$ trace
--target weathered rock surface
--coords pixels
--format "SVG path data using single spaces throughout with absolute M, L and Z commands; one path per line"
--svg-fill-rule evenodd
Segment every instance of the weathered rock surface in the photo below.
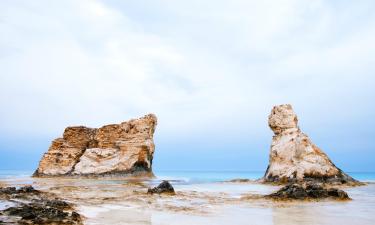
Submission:
M 160 183 L 157 187 L 151 188 L 148 189 L 148 193 L 151 194 L 160 194 L 165 193 L 174 194 L 175 192 L 173 186 L 167 181 L 162 181 L 164 182 Z
M 326 188 L 323 184 L 313 183 L 296 183 L 292 184 L 289 184 L 282 188 L 276 192 L 266 196 L 268 198 L 279 200 L 296 199 L 300 200 L 311 199 L 319 199 L 332 198 L 338 200 L 350 200 L 348 194 L 344 191 L 334 188 Z
M 334 183 L 350 183 L 354 184 L 358 182 L 352 178 L 335 166 L 325 153 L 316 146 L 312 142 L 306 134 L 302 133 L 298 125 L 298 120 L 296 115 L 293 110 L 291 105 L 286 104 L 273 107 L 268 122 L 270 127 L 275 135 L 273 136 L 269 160 L 269 164 L 264 177 L 263 180 L 267 182 L 285 182 L 306 181 L 310 180 Z
M 17 189 L 14 187 L 8 187 L 0 188 L 0 202 L 7 202 L 13 205 L 0 211 L 0 224 L 67 224 L 71 225 L 76 224 L 83 224 L 82 221 L 81 215 L 74 211 L 74 207 L 69 203 L 62 200 L 51 194 L 36 190 L 31 186 L 27 186 Z
M 62 138 L 58 138 L 53 141 L 48 151 L 43 156 L 36 171 L 33 176 L 79 175 L 134 175 L 138 174 L 147 175 L 152 175 L 152 160 L 155 147 L 153 140 L 153 136 L 157 122 L 156 115 L 150 114 L 140 118 L 117 124 L 106 125 L 100 128 L 88 128 L 83 126 L 67 127 L 65 130 Z

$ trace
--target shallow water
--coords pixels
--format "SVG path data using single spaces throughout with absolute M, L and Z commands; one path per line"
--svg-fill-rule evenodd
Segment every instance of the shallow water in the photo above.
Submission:
M 26 172 L 20 173 L 14 172 L 10 174 L 2 171 L 0 180 L 0 184 L 5 185 L 20 186 L 31 183 L 35 188 L 52 192 L 76 205 L 79 212 L 85 216 L 85 224 L 147 224 L 151 225 L 172 224 L 271 224 L 276 225 L 287 224 L 317 224 L 321 225 L 340 224 L 358 224 L 371 225 L 375 224 L 375 183 L 371 183 L 365 186 L 345 188 L 352 199 L 351 201 L 334 201 L 330 200 L 305 202 L 276 202 L 259 198 L 259 195 L 267 194 L 277 190 L 278 186 L 265 185 L 250 181 L 246 182 L 223 182 L 236 178 L 256 179 L 263 173 L 245 172 L 156 172 L 157 178 L 150 180 L 131 181 L 124 179 L 78 179 L 56 178 L 32 178 Z M 177 195 L 146 195 L 147 187 L 157 185 L 163 179 L 171 179 Z M 374 180 L 373 174 L 357 174 L 357 180 L 360 175 L 367 180 Z M 0 203 L 0 207 L 5 207 L 5 202 Z

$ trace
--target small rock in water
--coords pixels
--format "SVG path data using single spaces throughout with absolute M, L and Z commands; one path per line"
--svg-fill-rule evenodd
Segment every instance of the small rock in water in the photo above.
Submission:
M 147 193 L 151 194 L 158 193 L 156 194 L 167 193 L 174 194 L 175 192 L 173 186 L 167 181 L 163 181 L 163 182 L 158 185 L 158 186 L 153 188 L 149 188 Z
M 35 189 L 30 185 L 26 186 L 25 186 L 18 189 L 18 192 L 21 193 L 38 193 L 39 191 Z
M 28 185 L 29 186 L 24 186 L 17 189 L 14 187 L 0 187 L 0 194 L 6 195 L 19 194 L 24 194 L 29 193 L 38 194 L 39 192 L 39 191 L 34 189 L 32 186 Z
M 297 199 L 301 200 L 306 199 L 315 199 L 332 198 L 340 200 L 349 200 L 350 198 L 346 192 L 335 188 L 327 188 L 323 185 L 318 183 L 295 183 L 293 184 L 289 184 L 282 188 L 276 192 L 266 196 L 268 198 L 285 200 L 288 199 Z

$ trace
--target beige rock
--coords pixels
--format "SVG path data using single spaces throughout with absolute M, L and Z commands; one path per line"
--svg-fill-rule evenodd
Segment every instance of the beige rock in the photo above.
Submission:
M 157 122 L 156 115 L 150 114 L 140 118 L 117 124 L 106 125 L 98 129 L 79 126 L 66 128 L 62 138 L 58 138 L 53 141 L 47 153 L 44 154 L 34 175 L 35 176 L 74 175 L 96 175 L 115 174 L 124 175 L 145 174 L 152 175 L 152 162 L 155 146 L 153 140 L 153 136 Z
M 355 180 L 336 167 L 324 152 L 315 145 L 312 142 L 306 134 L 302 133 L 298 126 L 298 120 L 296 115 L 293 110 L 291 105 L 286 104 L 273 107 L 268 121 L 270 129 L 271 128 L 275 135 L 273 136 L 269 160 L 269 164 L 263 180 L 267 182 L 281 182 L 296 181 L 317 180 L 325 182 L 336 182 L 343 183 L 356 182 Z

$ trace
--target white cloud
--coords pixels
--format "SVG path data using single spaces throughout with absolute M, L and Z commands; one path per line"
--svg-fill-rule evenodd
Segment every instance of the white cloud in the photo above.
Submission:
M 370 0 L 343 7 L 337 7 L 324 1 L 307 1 L 286 0 L 282 1 L 163 1 L 146 5 L 136 2 L 118 3 L 114 5 L 109 1 L 34 1 L 28 2 L 2 1 L 0 9 L 0 28 L 3 34 L 0 38 L 0 74 L 1 132 L 41 135 L 61 133 L 63 127 L 73 124 L 86 124 L 92 126 L 121 121 L 150 112 L 156 113 L 160 119 L 159 132 L 165 137 L 192 135 L 235 133 L 239 135 L 266 131 L 266 117 L 272 105 L 291 101 L 301 113 L 315 112 L 308 117 L 312 120 L 325 116 L 326 104 L 335 116 L 348 103 L 340 99 L 345 99 L 362 111 L 371 107 L 367 102 L 375 94 L 372 90 L 375 52 L 373 41 L 375 37 L 374 17 L 370 12 L 375 6 Z M 343 118 L 339 116 L 329 120 L 355 120 L 355 112 Z

